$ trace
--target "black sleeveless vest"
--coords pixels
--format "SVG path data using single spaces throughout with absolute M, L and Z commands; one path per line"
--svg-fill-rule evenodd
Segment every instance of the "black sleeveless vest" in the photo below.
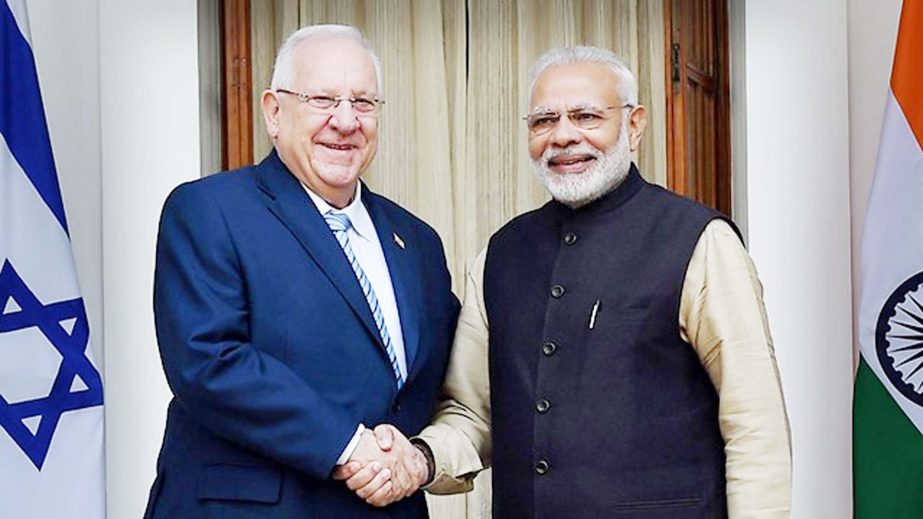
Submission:
M 702 230 L 719 213 L 643 181 L 634 165 L 628 177 L 615 191 L 576 211 L 553 201 L 508 223 L 490 241 L 485 268 L 484 293 L 490 331 L 490 369 L 493 451 L 493 516 L 506 519 L 523 517 L 726 518 L 723 440 L 718 429 L 718 396 L 691 345 L 683 341 L 678 332 L 678 312 L 686 268 Z

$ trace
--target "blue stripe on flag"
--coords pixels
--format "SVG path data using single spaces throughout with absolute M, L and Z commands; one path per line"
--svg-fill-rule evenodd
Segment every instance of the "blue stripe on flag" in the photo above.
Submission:
M 12 12 L 7 2 L 3 0 L 0 4 L 0 90 L 0 133 L 4 137 L 11 152 L 66 233 L 68 229 L 42 102 L 33 54 L 30 45 L 20 31 Z

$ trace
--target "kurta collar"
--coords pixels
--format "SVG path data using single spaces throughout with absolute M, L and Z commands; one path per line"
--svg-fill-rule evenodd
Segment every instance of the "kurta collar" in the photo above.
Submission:
M 600 198 L 582 207 L 575 209 L 554 200 L 550 202 L 557 215 L 563 219 L 577 218 L 581 219 L 606 213 L 615 210 L 637 194 L 646 182 L 641 176 L 637 166 L 632 162 L 627 176 L 619 185 Z

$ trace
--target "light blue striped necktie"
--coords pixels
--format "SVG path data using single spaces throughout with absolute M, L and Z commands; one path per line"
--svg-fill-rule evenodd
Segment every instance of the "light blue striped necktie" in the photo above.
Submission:
M 401 373 L 398 362 L 397 355 L 388 332 L 378 300 L 370 281 L 361 267 L 350 244 L 347 231 L 352 227 L 352 223 L 346 214 L 329 211 L 324 215 L 324 219 L 336 238 L 344 252 L 358 280 L 372 313 L 381 338 L 385 347 L 397 381 L 398 390 L 404 385 L 404 378 Z

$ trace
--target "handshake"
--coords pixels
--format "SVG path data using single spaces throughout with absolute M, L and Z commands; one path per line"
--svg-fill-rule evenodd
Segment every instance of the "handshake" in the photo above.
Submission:
M 366 429 L 362 434 L 359 442 L 348 461 L 343 465 L 337 467 L 333 473 L 334 479 L 344 481 L 348 488 L 359 497 L 374 506 L 383 507 L 411 495 L 431 479 L 430 463 L 422 450 L 410 442 L 398 429 L 391 425 L 384 424 L 377 426 L 374 430 Z

